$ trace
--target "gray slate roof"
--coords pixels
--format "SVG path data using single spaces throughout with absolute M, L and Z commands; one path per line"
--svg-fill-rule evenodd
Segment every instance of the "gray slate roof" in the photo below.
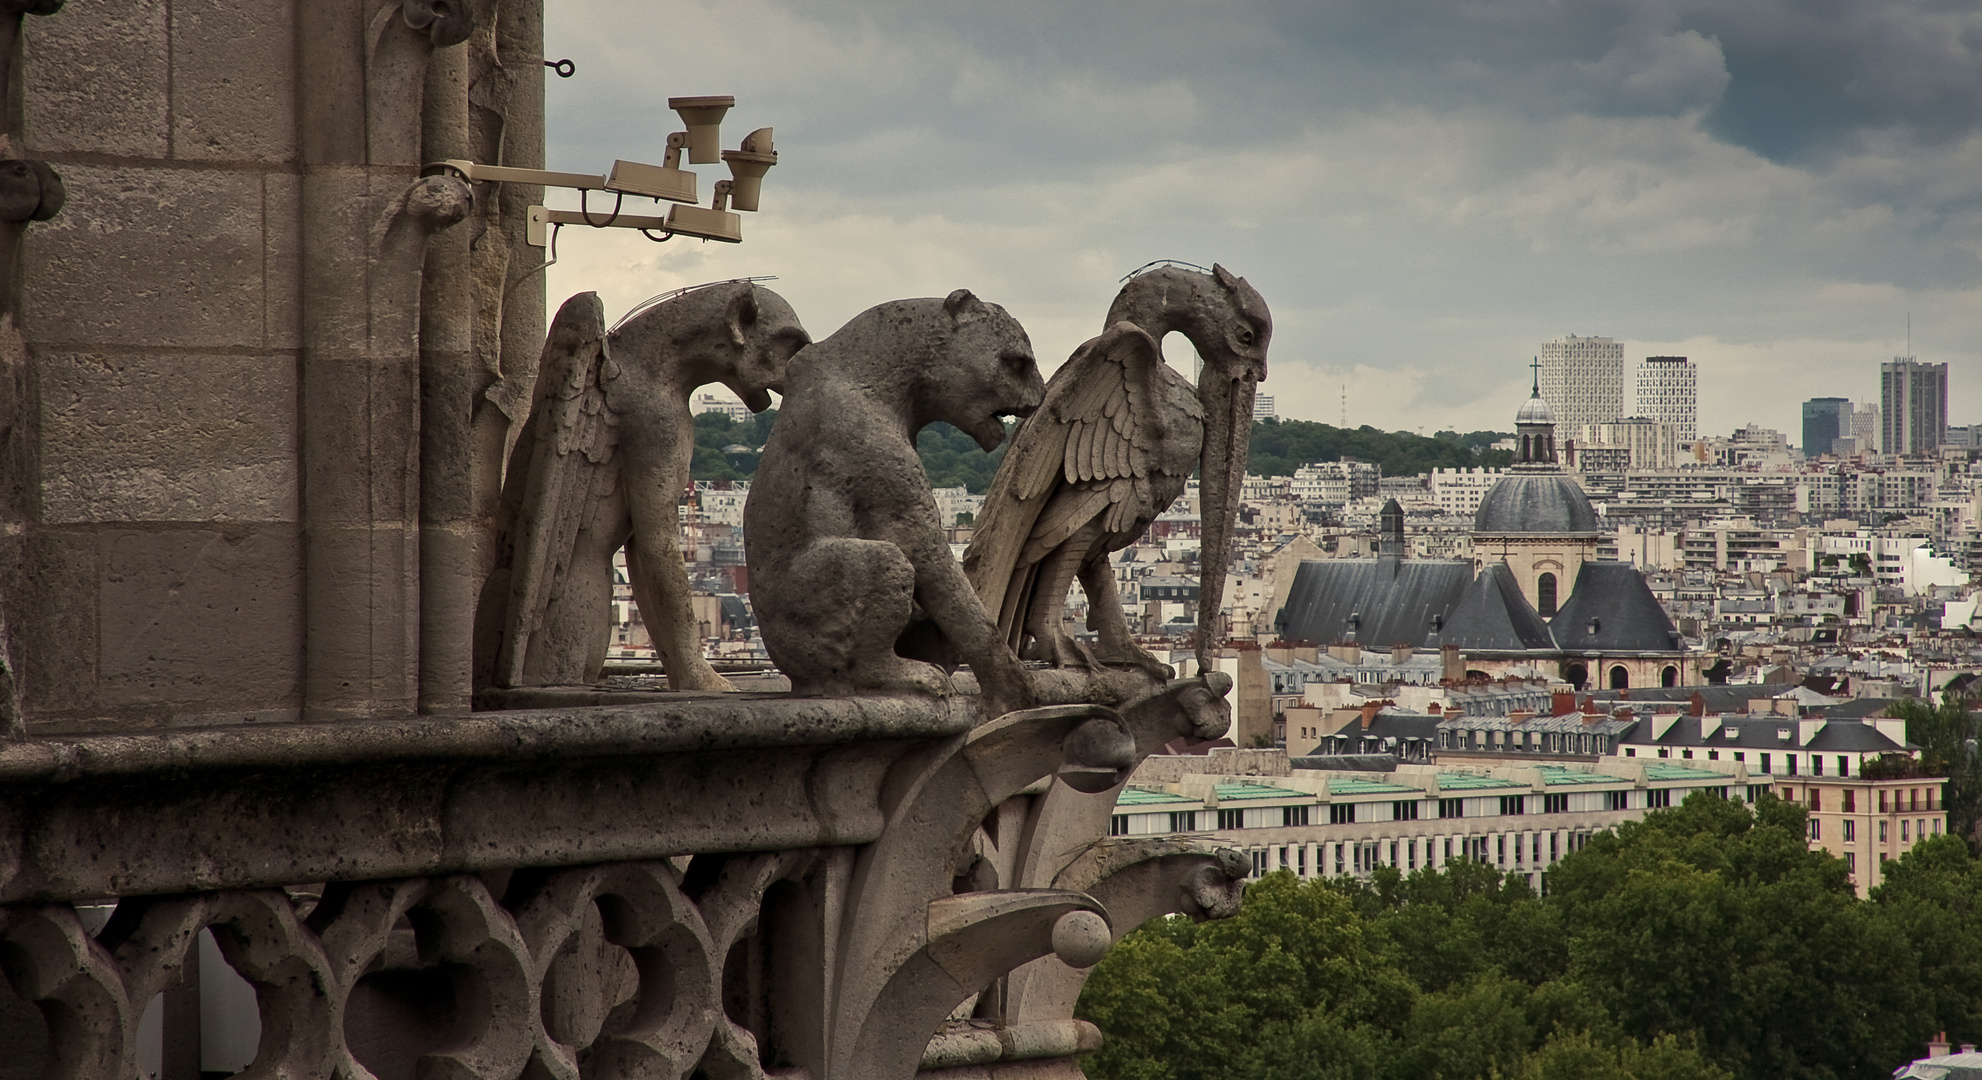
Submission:
M 1565 652 L 1681 652 L 1684 648 L 1682 639 L 1635 566 L 1621 562 L 1591 561 L 1581 564 L 1573 590 L 1551 624 L 1555 640 Z
M 1491 534 L 1520 533 L 1558 534 L 1597 533 L 1599 529 L 1594 511 L 1587 497 L 1576 482 L 1559 471 L 1509 472 L 1498 480 L 1484 496 L 1476 513 L 1474 532 Z
M 1897 752 L 1906 748 L 1904 744 L 1896 742 L 1863 720 L 1851 719 L 1830 719 L 1815 734 L 1805 748 L 1810 750 L 1850 752 Z
M 1442 644 L 1456 644 L 1466 651 L 1503 651 L 1556 650 L 1556 643 L 1547 624 L 1523 595 L 1511 570 L 1505 563 L 1491 563 L 1486 566 L 1460 596 L 1447 619 L 1440 639 Z
M 1703 722 L 1701 717 L 1683 716 L 1674 721 L 1662 737 L 1653 737 L 1653 717 L 1640 717 L 1635 728 L 1621 739 L 1623 743 L 1675 747 L 1696 747 L 1770 751 L 1820 751 L 1865 753 L 1902 752 L 1912 747 L 1893 741 L 1869 725 L 1853 720 L 1826 722 L 1807 744 L 1798 744 L 1796 718 L 1767 716 L 1746 717 L 1724 716 L 1717 730 L 1703 737 Z
M 1348 640 L 1352 616 L 1358 616 L 1354 628 L 1355 640 L 1368 647 L 1381 649 L 1401 644 L 1422 647 L 1434 630 L 1433 616 L 1446 616 L 1472 578 L 1472 564 L 1466 561 L 1365 558 L 1306 561 L 1300 565 L 1279 620 L 1279 633 L 1283 639 L 1326 644 Z

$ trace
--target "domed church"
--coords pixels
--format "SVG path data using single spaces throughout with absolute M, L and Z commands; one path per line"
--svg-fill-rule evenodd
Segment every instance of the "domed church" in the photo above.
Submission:
M 1475 517 L 1473 542 L 1475 571 L 1495 562 L 1506 563 L 1523 595 L 1543 618 L 1554 618 L 1585 561 L 1594 560 L 1599 531 L 1595 512 L 1579 484 L 1563 472 L 1556 456 L 1553 412 L 1539 394 L 1538 377 L 1532 395 L 1517 412 L 1517 455 L 1514 464 L 1483 497 Z
M 1406 656 L 1417 648 L 1456 648 L 1464 657 L 1463 668 L 1448 669 L 1446 678 L 1490 676 L 1548 670 L 1577 689 L 1697 685 L 1700 667 L 1634 565 L 1596 559 L 1598 518 L 1578 483 L 1563 471 L 1556 456 L 1553 411 L 1539 395 L 1538 383 L 1517 414 L 1517 460 L 1484 496 L 1474 520 L 1473 560 L 1411 560 L 1403 533 L 1403 512 L 1393 502 L 1384 508 L 1378 556 L 1303 561 L 1276 622 L 1282 639 L 1332 646 L 1351 645 Z

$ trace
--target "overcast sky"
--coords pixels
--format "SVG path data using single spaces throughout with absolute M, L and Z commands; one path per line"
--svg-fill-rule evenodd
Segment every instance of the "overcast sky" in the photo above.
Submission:
M 780 157 L 740 246 L 565 228 L 549 281 L 553 306 L 575 291 L 599 290 L 611 315 L 668 288 L 719 278 L 768 274 L 817 338 L 879 301 L 970 288 L 1021 319 L 1047 372 L 1096 332 L 1124 273 L 1160 257 L 1229 267 L 1266 296 L 1276 320 L 1266 385 L 1284 417 L 1341 422 L 1383 429 L 1509 429 L 1540 342 L 1567 334 L 1612 336 L 1625 344 L 1627 384 L 1645 355 L 1688 355 L 1699 365 L 1703 434 L 1759 421 L 1800 441 L 1800 401 L 1818 395 L 1876 402 L 1878 364 L 1907 348 L 1950 367 L 1951 424 L 1982 421 L 1982 10 L 1970 0 L 1465 0 L 1079 0 L 970 2 L 561 0 L 548 5 L 547 55 L 576 61 L 575 79 L 549 78 L 549 168 L 604 172 L 616 156 L 658 163 L 677 121 L 668 96 L 734 94 L 723 142 L 772 125 Z M 701 166 L 703 199 L 724 167 Z

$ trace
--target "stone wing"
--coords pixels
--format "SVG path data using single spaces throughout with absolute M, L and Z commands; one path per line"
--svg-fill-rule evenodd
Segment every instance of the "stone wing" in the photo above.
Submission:
M 967 575 L 988 612 L 995 612 L 1008 641 L 1020 636 L 1035 565 L 1085 523 L 1099 517 L 1111 533 L 1131 528 L 1142 504 L 1151 501 L 1149 478 L 1162 430 L 1156 414 L 1157 378 L 1164 364 L 1156 341 L 1140 328 L 1124 321 L 1082 345 L 1049 382 L 1043 407 L 1020 426 L 990 488 L 964 561 Z
M 609 494 L 616 480 L 612 460 L 619 437 L 617 416 L 608 405 L 606 388 L 618 373 L 609 352 L 602 305 L 596 293 L 586 292 L 568 299 L 552 321 L 538 371 L 531 411 L 510 459 L 498 514 L 499 538 L 497 562 L 477 613 L 477 685 L 520 686 L 532 636 L 573 555 L 578 531 L 595 502 Z

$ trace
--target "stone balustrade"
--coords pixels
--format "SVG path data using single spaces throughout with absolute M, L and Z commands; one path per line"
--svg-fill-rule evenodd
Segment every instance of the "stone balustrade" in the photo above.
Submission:
M 249 1075 L 260 1077 L 738 1077 L 1079 1076 L 1070 1055 L 1095 1048 L 1100 1035 L 1070 1016 L 1084 970 L 1135 923 L 1170 910 L 1211 917 L 1235 910 L 1243 864 L 1187 843 L 1102 840 L 1116 791 L 1140 758 L 1173 737 L 1223 731 L 1225 683 L 1189 679 L 1160 689 L 1140 675 L 1037 673 L 1057 706 L 983 719 L 970 696 L 947 699 L 665 694 L 623 704 L 386 721 L 255 725 L 31 739 L 0 744 L 0 962 L 15 994 L 39 1007 L 42 1029 L 1 1040 L 22 1047 L 5 1066 L 62 1078 L 131 1078 L 161 1052 L 163 1080 L 187 1076 L 187 1009 L 166 1009 L 164 1036 L 145 1034 L 147 1005 L 185 993 L 206 930 L 221 960 L 254 991 L 253 1015 L 234 1018 L 260 1034 Z

